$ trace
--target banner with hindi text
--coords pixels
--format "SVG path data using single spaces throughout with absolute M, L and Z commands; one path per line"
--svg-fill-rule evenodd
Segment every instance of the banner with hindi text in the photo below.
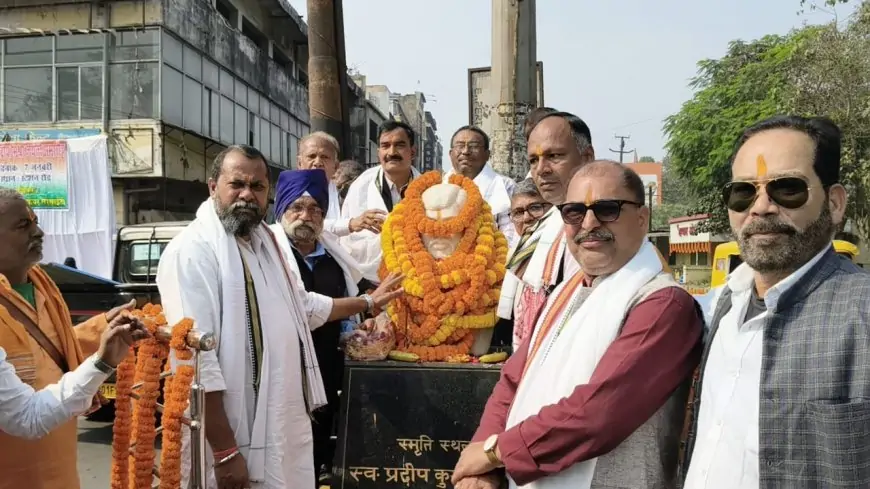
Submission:
M 33 209 L 65 210 L 69 209 L 68 147 L 66 141 L 40 141 L 38 142 L 14 142 L 0 143 L 0 187 L 15 189 L 23 195 Z

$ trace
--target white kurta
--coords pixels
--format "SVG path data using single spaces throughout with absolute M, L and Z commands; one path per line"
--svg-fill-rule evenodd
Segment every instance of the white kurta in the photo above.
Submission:
M 334 182 L 330 181 L 328 189 L 329 203 L 328 209 L 324 221 L 324 230 L 328 231 L 338 237 L 346 236 L 350 234 L 350 218 L 342 218 L 341 213 L 341 207 L 339 193 L 337 188 Z
M 487 163 L 480 172 L 473 180 L 483 197 L 490 207 L 498 228 L 504 235 L 510 247 L 514 246 L 519 240 L 515 227 L 510 218 L 511 195 L 516 184 L 513 180 L 498 173 Z M 447 174 L 456 173 L 452 168 Z
M 387 213 L 387 207 L 378 188 L 378 182 L 382 177 L 381 167 L 377 166 L 369 169 L 362 173 L 350 186 L 342 206 L 341 217 L 345 219 L 355 218 L 368 210 L 381 210 Z M 360 266 L 363 277 L 374 283 L 380 282 L 377 272 L 382 260 L 381 239 L 380 235 L 367 230 L 359 231 L 340 238 L 340 243 Z M 394 203 L 398 203 L 400 199 L 398 189 L 390 185 Z M 419 174 L 416 169 L 412 169 L 412 177 L 416 178 Z
M 326 401 L 321 382 L 312 389 L 312 374 L 320 382 L 316 359 L 312 363 L 313 349 L 308 327 L 323 324 L 332 307 L 331 299 L 310 294 L 287 281 L 296 277 L 286 275 L 281 253 L 263 228 L 254 233 L 250 242 L 228 239 L 228 246 L 238 248 L 237 257 L 248 265 L 255 290 L 260 313 L 263 343 L 259 397 L 255 402 L 253 390 L 251 351 L 248 345 L 246 325 L 232 324 L 238 310 L 244 315 L 244 282 L 240 262 L 238 272 L 226 270 L 213 245 L 194 229 L 196 220 L 168 245 L 160 261 L 157 280 L 167 321 L 172 324 L 184 317 L 194 318 L 197 329 L 216 334 L 218 350 L 203 353 L 201 359 L 201 376 L 206 392 L 224 391 L 224 408 L 242 454 L 247 459 L 252 489 L 283 489 L 289 487 L 315 487 L 311 428 L 303 389 L 307 389 L 310 404 L 319 405 Z M 187 487 L 190 467 L 189 430 L 184 430 L 182 464 L 182 487 Z M 206 450 L 208 489 L 217 488 L 213 471 L 213 453 L 207 445 Z M 301 344 L 306 346 L 307 360 L 303 361 Z M 308 373 L 308 384 L 303 383 L 303 367 Z M 199 216 L 208 203 L 200 208 Z
M 560 267 L 554 266 L 549 276 L 544 277 L 546 259 L 552 247 L 557 247 L 555 259 L 557 263 L 561 262 L 563 269 L 563 281 L 567 280 L 580 270 L 580 265 L 572 254 L 566 252 L 566 238 L 560 235 L 564 225 L 557 208 L 553 207 L 540 219 L 544 220 L 539 227 L 540 238 L 524 272 L 522 282 L 511 274 L 503 284 L 497 312 L 498 316 L 507 319 L 512 319 L 515 304 L 525 287 L 531 287 L 535 292 L 546 286 L 554 285 Z
M 830 249 L 826 248 L 796 271 L 769 289 L 764 298 L 766 310 L 748 321 L 744 321 L 754 286 L 754 273 L 745 262 L 728 276 L 727 285 L 732 290 L 730 310 L 721 320 L 717 333 L 713 340 L 704 372 L 704 385 L 698 418 L 697 436 L 684 489 L 757 489 L 759 485 L 759 434 L 758 430 L 763 343 L 763 323 L 784 293 L 796 284 Z M 706 319 L 709 325 L 723 287 L 716 290 Z

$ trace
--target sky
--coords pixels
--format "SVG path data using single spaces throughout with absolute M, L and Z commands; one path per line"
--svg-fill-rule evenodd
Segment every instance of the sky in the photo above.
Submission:
M 724 56 L 729 41 L 736 39 L 751 40 L 767 34 L 783 34 L 800 25 L 845 20 L 859 2 L 833 8 L 801 10 L 800 0 L 596 0 L 537 0 L 537 56 L 544 66 L 544 99 L 545 105 L 577 114 L 590 125 L 597 157 L 619 158 L 608 149 L 619 149 L 615 135 L 631 136 L 626 142 L 626 150 L 636 149 L 639 156 L 663 157 L 666 138 L 662 131 L 662 119 L 676 112 L 693 94 L 687 83 L 695 74 L 698 60 Z M 343 0 L 347 64 L 365 75 L 369 84 L 386 85 L 393 93 L 423 92 L 427 99 L 426 107 L 436 119 L 440 139 L 445 148 L 444 166 L 450 165 L 447 155 L 449 139 L 455 129 L 468 123 L 467 69 L 491 65 L 491 0 Z M 290 0 L 291 5 L 307 20 L 306 0 Z

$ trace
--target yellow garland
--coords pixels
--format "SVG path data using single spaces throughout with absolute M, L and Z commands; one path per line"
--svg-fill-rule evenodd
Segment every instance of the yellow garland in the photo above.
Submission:
M 439 221 L 428 218 L 423 207 L 421 196 L 426 189 L 442 182 L 440 172 L 430 172 L 412 181 L 402 202 L 393 209 L 382 228 L 383 273 L 401 272 L 406 276 L 403 285 L 406 294 L 389 305 L 387 309 L 399 341 L 398 349 L 417 354 L 425 361 L 442 361 L 469 353 L 473 340 L 472 330 L 492 328 L 497 320 L 495 312 L 504 275 L 508 248 L 507 241 L 495 225 L 491 211 L 473 181 L 460 175 L 451 175 L 449 182 L 465 189 L 468 199 L 457 217 Z M 462 235 L 461 241 L 454 254 L 443 260 L 435 260 L 423 247 L 421 238 L 423 234 L 439 236 Z

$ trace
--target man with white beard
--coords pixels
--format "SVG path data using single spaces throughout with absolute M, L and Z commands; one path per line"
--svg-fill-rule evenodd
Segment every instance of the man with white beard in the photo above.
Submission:
M 336 299 L 305 291 L 297 276 L 288 268 L 275 236 L 264 222 L 269 192 L 269 174 L 264 156 L 256 148 L 242 145 L 227 148 L 216 156 L 208 183 L 210 196 L 199 208 L 195 219 L 168 245 L 160 260 L 157 281 L 166 317 L 170 325 L 185 317 L 195 318 L 198 330 L 215 334 L 219 347 L 201 357 L 201 379 L 206 391 L 207 487 L 211 489 L 261 489 L 312 488 L 315 484 L 310 413 L 327 402 L 310 331 L 326 323 L 381 307 L 402 292 L 396 288 L 402 277 L 390 277 L 369 296 Z M 190 470 L 189 432 L 184 432 L 181 487 L 187 487 Z
M 328 179 L 323 169 L 283 171 L 277 181 L 274 209 L 278 222 L 271 227 L 277 238 L 289 268 L 302 280 L 306 291 L 334 298 L 353 296 L 372 287 L 370 283 L 363 278 L 355 261 L 339 244 L 336 236 L 325 229 L 325 217 L 331 204 Z M 321 478 L 329 475 L 333 452 L 330 440 L 334 418 L 339 408 L 338 392 L 341 388 L 344 365 L 344 355 L 339 346 L 341 331 L 353 329 L 353 322 L 348 320 L 335 320 L 326 323 L 312 332 L 314 347 L 326 391 L 327 405 L 313 413 L 314 459 L 315 468 Z

